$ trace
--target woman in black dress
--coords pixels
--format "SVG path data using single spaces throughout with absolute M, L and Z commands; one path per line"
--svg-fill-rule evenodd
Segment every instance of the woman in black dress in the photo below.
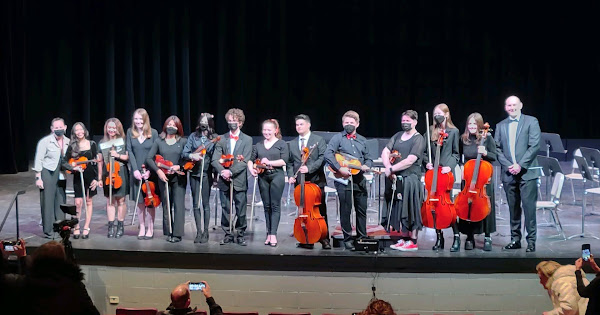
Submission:
M 147 180 L 155 183 L 155 193 L 159 195 L 158 186 L 158 176 L 147 167 L 141 168 L 146 162 L 146 158 L 153 144 L 158 138 L 158 132 L 150 126 L 150 121 L 147 111 L 141 107 L 134 112 L 132 119 L 132 126 L 127 131 L 126 145 L 130 161 L 130 165 L 132 173 L 131 184 L 130 199 L 135 201 L 138 197 L 138 191 L 140 195 L 137 206 L 139 225 L 138 239 L 153 239 L 153 233 L 155 213 L 156 209 L 152 206 L 146 207 L 144 201 L 144 193 L 140 189 L 140 181 Z
M 80 219 L 83 202 L 83 194 L 85 186 L 86 206 L 86 215 L 83 231 L 81 233 L 79 223 L 74 229 L 73 238 L 78 240 L 80 236 L 84 239 L 89 238 L 90 224 L 93 211 L 93 206 L 92 197 L 97 194 L 97 188 L 99 183 L 97 179 L 100 165 L 94 161 L 100 160 L 97 144 L 93 141 L 88 139 L 89 133 L 84 124 L 80 122 L 76 122 L 73 126 L 71 134 L 71 141 L 62 161 L 62 168 L 73 172 L 73 186 L 75 197 L 75 203 L 77 210 L 77 218 Z M 70 159 L 77 160 L 84 156 L 89 161 L 93 162 L 83 164 L 69 163 Z M 81 174 L 83 169 L 83 187 L 81 180 Z
M 126 148 L 125 139 L 125 135 L 122 124 L 118 118 L 109 118 L 104 125 L 104 137 L 99 144 L 101 150 L 100 157 L 100 161 L 106 166 L 100 169 L 99 179 L 101 178 L 100 187 L 104 186 L 104 195 L 108 198 L 107 203 L 108 230 L 107 237 L 110 238 L 114 237 L 119 239 L 124 233 L 124 222 L 126 211 L 125 197 L 129 192 L 129 181 L 127 164 L 129 157 Z M 112 156 L 116 168 L 116 164 L 120 165 L 118 173 L 122 181 L 121 187 L 117 188 L 113 185 L 112 190 L 112 204 L 110 198 L 110 185 L 105 184 L 109 175 L 108 169 Z M 115 232 L 115 211 L 117 219 L 116 230 Z
M 198 124 L 195 131 L 188 138 L 182 154 L 183 159 L 195 162 L 194 167 L 190 170 L 190 184 L 192 195 L 192 201 L 197 233 L 194 243 L 204 243 L 208 242 L 209 236 L 208 230 L 210 219 L 210 206 L 209 202 L 210 196 L 210 191 L 213 181 L 213 169 L 210 162 L 212 159 L 213 152 L 215 147 L 213 142 L 218 136 L 214 130 L 214 115 L 207 113 L 202 113 L 198 120 Z M 204 155 L 200 153 L 195 153 L 195 150 L 201 146 L 207 150 Z M 202 190 L 201 195 L 202 211 L 200 210 L 199 197 L 200 183 L 202 180 Z M 202 160 L 205 161 L 203 165 Z M 203 169 L 200 167 L 204 165 Z
M 187 182 L 187 177 L 183 170 L 181 155 L 187 141 L 183 134 L 183 129 L 181 121 L 177 116 L 174 115 L 167 118 L 163 126 L 159 139 L 155 141 L 146 158 L 146 163 L 153 171 L 157 173 L 160 180 L 159 187 L 162 194 L 161 199 L 163 207 L 163 234 L 167 236 L 167 241 L 173 243 L 180 242 L 184 234 L 185 212 L 185 197 Z M 161 155 L 167 161 L 173 164 L 170 168 L 159 168 L 155 161 L 156 155 Z M 169 206 L 173 209 L 171 216 Z
M 264 206 L 267 236 L 265 244 L 273 247 L 277 246 L 277 240 L 276 235 L 280 219 L 281 207 L 281 199 L 285 184 L 285 175 L 283 169 L 289 156 L 288 145 L 282 140 L 278 121 L 274 119 L 270 119 L 262 122 L 262 132 L 264 140 L 255 145 L 250 159 L 248 162 L 248 168 L 250 172 L 254 177 L 258 177 L 258 182 L 260 193 Z M 258 161 L 267 168 L 259 175 L 255 166 L 255 161 Z
M 453 123 L 450 114 L 449 108 L 446 104 L 442 103 L 435 106 L 433 112 L 433 123 L 430 127 L 431 143 L 432 162 L 428 160 L 428 153 L 424 152 L 424 160 L 427 170 L 431 170 L 436 157 L 436 151 L 438 138 L 441 130 L 445 130 L 448 136 L 444 141 L 440 154 L 440 162 L 439 164 L 442 168 L 441 174 L 453 173 L 459 161 L 459 140 L 460 136 L 459 131 Z M 451 225 L 454 236 L 454 240 L 450 251 L 453 252 L 459 251 L 460 247 L 460 237 L 457 223 L 454 219 Z M 436 229 L 436 242 L 432 249 L 436 250 L 444 248 L 444 241 L 443 234 L 441 229 Z
M 386 228 L 389 223 L 390 228 L 402 232 L 403 237 L 395 244 L 391 245 L 392 249 L 404 251 L 413 251 L 418 250 L 417 242 L 418 232 L 422 227 L 420 210 L 423 200 L 423 192 L 420 180 L 422 174 L 421 167 L 425 141 L 422 135 L 415 130 L 419 116 L 415 110 L 408 110 L 403 113 L 401 122 L 402 130 L 394 135 L 383 150 L 381 156 L 385 169 L 385 191 L 386 205 L 385 210 L 382 214 L 382 225 Z M 394 158 L 394 163 L 390 162 L 391 153 L 395 151 L 400 155 Z M 393 206 L 389 215 L 389 205 Z M 392 188 L 395 181 L 395 190 Z
M 461 149 L 465 163 L 469 160 L 477 158 L 478 153 L 482 153 L 482 159 L 491 163 L 496 160 L 496 145 L 494 139 L 491 135 L 487 135 L 483 143 L 481 143 L 482 137 L 481 133 L 484 123 L 482 116 L 478 113 L 473 113 L 468 117 L 465 131 L 461 137 Z M 483 251 L 492 251 L 492 246 L 491 233 L 496 231 L 495 199 L 494 192 L 495 183 L 492 175 L 492 182 L 486 186 L 486 192 L 490 200 L 490 212 L 484 220 L 477 222 L 472 222 L 459 219 L 459 228 L 460 232 L 467 235 L 465 243 L 465 250 L 472 250 L 474 247 L 474 234 L 485 234 Z M 463 182 L 463 186 L 470 184 Z

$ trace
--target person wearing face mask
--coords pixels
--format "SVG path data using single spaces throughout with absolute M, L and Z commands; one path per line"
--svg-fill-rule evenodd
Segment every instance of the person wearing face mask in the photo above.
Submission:
M 449 135 L 444 141 L 440 151 L 439 164 L 442 168 L 440 173 L 446 174 L 454 171 L 459 161 L 459 140 L 460 136 L 459 131 L 455 126 L 452 121 L 449 108 L 446 104 L 442 103 L 435 106 L 433 112 L 433 123 L 430 127 L 431 143 L 431 155 L 432 161 L 429 161 L 428 153 L 424 152 L 424 162 L 427 169 L 429 170 L 433 169 L 433 164 L 436 158 L 437 144 L 440 132 L 443 130 Z M 454 236 L 454 240 L 450 252 L 458 252 L 460 248 L 460 237 L 456 219 L 451 224 Z M 442 229 L 436 229 L 436 242 L 432 249 L 437 250 L 444 248 L 444 239 Z
M 207 113 L 202 113 L 198 120 L 198 124 L 195 131 L 188 137 L 187 142 L 182 153 L 182 158 L 196 162 L 190 172 L 189 180 L 192 193 L 192 203 L 197 232 L 194 243 L 204 243 L 208 242 L 209 236 L 210 206 L 209 202 L 210 196 L 210 191 L 213 181 L 213 168 L 210 163 L 215 146 L 213 140 L 218 136 L 214 130 L 214 115 Z M 205 155 L 195 152 L 198 147 L 203 147 L 207 150 Z M 202 210 L 201 212 L 199 201 L 199 192 L 201 195 Z M 200 192 L 200 183 L 202 180 L 202 191 Z M 203 169 L 201 160 L 204 160 Z
M 158 131 L 151 127 L 149 116 L 145 109 L 139 108 L 134 111 L 132 118 L 132 125 L 127 131 L 126 144 L 132 173 L 131 184 L 130 199 L 134 201 L 138 198 L 137 193 L 140 192 L 137 208 L 139 227 L 138 240 L 147 240 L 153 238 L 153 233 L 155 213 L 156 209 L 153 207 L 146 207 L 144 201 L 144 193 L 140 189 L 140 181 L 147 180 L 155 183 L 155 194 L 160 195 L 158 188 L 158 177 L 156 173 L 152 171 L 147 167 L 142 167 L 146 162 L 147 155 L 154 143 L 158 138 Z
M 501 178 L 506 195 L 509 208 L 511 232 L 511 242 L 503 248 L 508 249 L 521 249 L 521 217 L 523 211 L 525 218 L 525 226 L 527 233 L 527 244 L 526 252 L 534 252 L 537 232 L 536 220 L 537 180 L 540 175 L 537 158 L 540 144 L 541 130 L 537 119 L 532 116 L 521 114 L 523 104 L 517 96 L 510 96 L 505 101 L 505 110 L 508 114 L 508 117 L 496 125 L 495 134 L 495 140 L 497 148 L 497 157 L 501 167 Z
M 51 134 L 44 137 L 38 142 L 35 155 L 33 169 L 35 173 L 35 183 L 40 191 L 40 202 L 43 232 L 45 238 L 52 238 L 53 234 L 53 223 L 58 220 L 65 220 L 65 215 L 60 208 L 60 204 L 66 203 L 66 181 L 65 175 L 61 171 L 60 163 L 67 150 L 70 140 L 64 136 L 67 126 L 62 118 L 54 118 L 50 126 Z
M 129 191 L 129 179 L 127 165 L 129 158 L 124 139 L 125 135 L 122 124 L 118 118 L 109 118 L 104 125 L 104 138 L 100 141 L 99 145 L 101 149 L 99 156 L 100 163 L 105 166 L 99 168 L 99 186 L 104 188 L 104 194 L 107 198 L 108 238 L 119 238 L 123 236 L 124 232 L 124 221 L 127 209 L 125 202 L 125 198 Z M 121 186 L 117 188 L 113 185 L 111 190 L 110 185 L 105 184 L 109 175 L 109 171 L 112 156 L 114 163 L 119 165 L 119 171 L 118 173 L 122 180 Z M 109 197 L 112 195 L 112 203 Z M 115 223 L 115 214 L 117 223 Z M 114 165 L 114 169 L 118 168 Z M 107 144 L 114 143 L 111 145 Z
M 367 238 L 366 223 L 367 195 L 367 181 L 364 177 L 364 172 L 369 170 L 373 162 L 366 143 L 366 138 L 356 133 L 359 123 L 359 116 L 357 112 L 351 110 L 343 114 L 342 119 L 343 131 L 333 136 L 329 142 L 325 154 L 325 160 L 332 170 L 342 176 L 348 178 L 347 184 L 337 181 L 334 183 L 337 191 L 340 204 L 340 222 L 344 238 L 343 242 L 346 249 L 355 250 L 352 235 L 351 214 L 353 205 L 356 213 L 356 232 L 358 238 Z M 351 155 L 361 163 L 361 170 L 358 174 L 351 177 L 350 170 L 346 167 L 341 167 L 335 157 L 336 153 Z
M 469 160 L 476 159 L 480 152 L 482 156 L 481 159 L 491 163 L 496 160 L 496 147 L 495 142 L 492 136 L 489 134 L 481 144 L 482 137 L 481 132 L 484 125 L 483 117 L 478 113 L 473 113 L 468 116 L 465 130 L 461 137 L 460 146 L 460 151 L 462 152 L 464 164 Z M 495 183 L 493 175 L 491 182 L 486 185 L 486 192 L 490 202 L 490 212 L 486 218 L 478 222 L 473 222 L 459 219 L 458 227 L 460 232 L 467 235 L 464 248 L 468 250 L 474 249 L 474 234 L 478 234 L 485 233 L 483 251 L 492 251 L 492 244 L 491 233 L 496 232 L 495 197 L 494 191 Z M 470 184 L 463 181 L 463 187 Z
M 278 121 L 274 119 L 267 119 L 262 124 L 262 132 L 264 140 L 258 143 L 254 146 L 252 154 L 248 162 L 248 169 L 252 176 L 258 177 L 258 182 L 261 198 L 263 200 L 267 235 L 264 245 L 269 245 L 273 247 L 277 246 L 277 230 L 279 225 L 281 209 L 281 199 L 285 185 L 285 173 L 283 169 L 289 156 L 288 145 L 282 139 Z M 259 175 L 254 162 L 257 160 L 266 167 Z
M 252 153 L 252 138 L 240 131 L 246 118 L 242 109 L 232 108 L 226 112 L 225 117 L 228 124 L 229 132 L 220 136 L 220 140 L 216 144 L 211 163 L 219 175 L 219 179 L 217 185 L 220 190 L 220 198 L 222 207 L 221 226 L 225 233 L 225 237 L 220 244 L 223 245 L 232 243 L 235 241 L 242 246 L 246 246 L 245 231 L 247 226 L 246 217 L 247 195 L 247 166 L 246 162 Z M 233 154 L 232 165 L 227 168 L 222 165 L 220 161 L 221 155 Z M 233 219 L 230 216 L 230 206 L 232 202 L 230 195 L 233 194 L 233 204 L 235 208 L 234 216 L 238 218 L 230 229 L 230 223 Z M 237 232 L 237 240 L 233 234 L 233 227 Z M 244 160 L 237 160 L 241 156 Z M 233 187 L 233 191 L 229 190 Z
M 386 205 L 392 205 L 391 214 L 387 206 L 383 208 L 381 225 L 386 229 L 389 223 L 390 228 L 402 232 L 403 237 L 395 244 L 391 245 L 392 249 L 404 251 L 413 251 L 418 250 L 417 242 L 418 232 L 422 227 L 420 210 L 423 199 L 423 192 L 420 181 L 422 173 L 421 164 L 425 143 L 423 136 L 415 129 L 418 119 L 418 113 L 413 110 L 408 110 L 402 113 L 401 120 L 402 131 L 397 132 L 389 141 L 383 150 L 381 156 L 385 169 L 385 191 Z M 398 151 L 399 157 L 394 158 L 394 163 L 390 163 L 390 155 L 392 151 Z M 392 184 L 395 179 L 396 189 L 392 190 Z
M 163 210 L 163 234 L 167 237 L 166 241 L 173 243 L 180 242 L 184 234 L 185 214 L 185 198 L 187 183 L 187 177 L 185 173 L 180 174 L 184 160 L 181 157 L 184 148 L 188 140 L 183 135 L 183 126 L 178 116 L 172 115 L 165 120 L 161 133 L 148 153 L 146 160 L 147 165 L 158 175 L 159 181 L 159 188 L 161 192 L 161 202 Z M 162 168 L 157 165 L 155 161 L 156 155 L 161 155 L 165 161 L 170 161 L 173 165 L 168 169 Z

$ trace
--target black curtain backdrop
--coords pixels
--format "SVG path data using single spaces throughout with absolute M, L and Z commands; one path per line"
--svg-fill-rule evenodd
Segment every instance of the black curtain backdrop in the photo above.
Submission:
M 419 129 L 424 130 L 424 113 L 443 101 L 450 106 L 454 122 L 462 129 L 468 114 L 477 110 L 493 125 L 505 117 L 502 101 L 511 94 L 519 95 L 524 103 L 524 112 L 538 117 L 543 131 L 560 133 L 563 138 L 599 138 L 596 91 L 600 85 L 600 59 L 596 43 L 598 39 L 597 13 L 600 8 L 598 1 L 566 2 L 413 1 L 409 0 L 349 1 L 239 1 L 88 1 L 7 0 L 0 3 L 0 105 L 4 152 L 1 156 L 0 173 L 26 172 L 39 138 L 48 133 L 50 120 L 56 116 L 64 117 L 69 127 L 76 121 L 83 121 L 93 134 L 101 134 L 104 122 L 109 117 L 119 117 L 126 128 L 131 125 L 131 114 L 136 107 L 145 107 L 150 114 L 153 127 L 160 129 L 166 117 L 174 113 L 182 118 L 186 134 L 194 129 L 197 116 L 206 111 L 216 114 L 218 132 L 225 132 L 224 114 L 230 106 L 241 107 L 246 113 L 245 133 L 260 135 L 260 122 L 268 118 L 279 118 L 284 135 L 294 135 L 293 116 L 299 113 L 310 114 L 314 130 L 341 130 L 340 115 L 348 109 L 355 109 L 361 116 L 360 133 L 368 137 L 389 137 L 399 129 L 400 112 L 415 108 L 421 115 Z

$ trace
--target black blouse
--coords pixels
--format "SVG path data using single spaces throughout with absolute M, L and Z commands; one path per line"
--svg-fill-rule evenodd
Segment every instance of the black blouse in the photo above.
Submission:
M 159 154 L 166 160 L 171 161 L 175 165 L 182 165 L 181 152 L 182 152 L 187 141 L 187 138 L 182 137 L 171 145 L 167 144 L 165 139 L 157 139 L 148 153 L 146 160 L 147 165 L 155 172 L 159 169 L 155 162 L 155 155 Z
M 462 153 L 464 158 L 464 162 L 473 159 L 477 159 L 477 153 L 479 144 L 477 142 L 475 134 L 469 136 L 470 144 L 465 144 L 461 138 L 460 144 L 461 142 Z M 482 159 L 491 162 L 496 161 L 497 154 L 496 151 L 496 145 L 493 137 L 490 135 L 485 138 L 485 147 L 487 151 L 487 155 L 482 157 Z
M 402 176 L 407 176 L 412 174 L 421 175 L 421 166 L 423 153 L 425 144 L 423 136 L 417 132 L 410 139 L 403 141 L 401 138 L 404 133 L 405 132 L 401 131 L 391 137 L 386 146 L 390 151 L 397 150 L 401 157 L 400 159 L 396 159 L 395 164 L 405 159 L 410 155 L 414 155 L 418 158 L 410 167 L 395 173 Z
M 258 159 L 266 158 L 271 161 L 282 159 L 282 160 L 287 161 L 289 157 L 288 144 L 280 139 L 274 143 L 269 149 L 266 149 L 264 145 L 264 140 L 256 144 L 253 149 L 250 161 L 254 161 Z

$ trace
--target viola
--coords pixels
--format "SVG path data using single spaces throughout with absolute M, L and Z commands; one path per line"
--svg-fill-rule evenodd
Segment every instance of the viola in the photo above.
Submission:
M 340 167 L 344 167 L 348 169 L 351 175 L 357 175 L 362 169 L 362 165 L 358 159 L 349 155 L 340 153 L 339 152 L 335 154 L 335 160 L 339 163 Z M 348 176 L 344 176 L 339 172 L 335 172 L 329 165 L 329 168 L 333 174 L 336 178 L 348 178 Z M 380 174 L 380 172 L 370 168 L 364 172 Z
M 389 155 L 389 160 L 392 164 L 396 162 L 397 160 L 401 159 L 401 154 L 397 151 L 399 150 L 392 150 Z
M 158 168 L 162 170 L 165 174 L 172 174 L 185 175 L 185 173 L 181 171 L 177 170 L 173 170 L 173 166 L 174 166 L 173 162 L 170 161 L 165 159 L 160 155 L 156 155 L 155 158 L 155 162 Z
M 192 160 L 185 162 L 183 168 L 185 171 L 189 171 L 193 169 L 197 161 L 193 161 Z M 203 157 L 206 155 L 206 147 L 205 145 L 201 145 L 192 153 L 200 153 L 200 156 Z M 219 141 L 221 136 L 217 136 L 217 137 L 211 140 L 210 139 L 210 143 L 214 143 Z
M 96 162 L 96 160 L 89 160 L 84 156 L 82 156 L 77 159 L 72 158 L 70 159 L 69 160 L 69 164 L 73 167 L 75 167 L 80 166 L 83 172 L 87 167 L 87 164 Z M 65 171 L 70 174 L 73 172 L 69 170 Z
M 256 159 L 254 163 L 253 164 L 254 169 L 256 169 L 258 175 L 262 173 L 266 170 L 272 170 L 273 168 L 274 167 L 261 163 L 261 159 Z
M 321 197 L 322 191 L 316 184 L 309 182 L 305 182 L 305 173 L 299 173 L 300 177 L 298 182 L 298 186 L 294 189 L 294 198 L 295 202 L 298 207 L 298 216 L 295 220 L 294 225 L 294 236 L 301 244 L 313 244 L 328 237 L 328 228 L 324 218 L 320 215 L 319 206 L 321 203 Z M 306 162 L 310 154 L 316 145 L 313 145 L 310 150 L 308 147 L 303 148 L 302 163 L 302 167 Z
M 444 130 L 440 130 L 439 136 L 437 141 L 437 145 L 435 161 L 433 169 L 427 171 L 425 175 L 425 187 L 427 191 L 427 195 L 421 207 L 421 213 L 423 225 L 429 228 L 442 229 L 449 227 L 456 219 L 456 214 L 454 205 L 450 197 L 450 193 L 454 183 L 454 177 L 452 172 L 441 174 L 442 167 L 439 165 L 441 148 L 445 139 L 448 135 Z
M 106 166 L 106 170 L 107 168 L 108 175 L 105 180 L 105 185 L 109 186 L 113 185 L 111 186 L 115 189 L 119 189 L 122 185 L 122 181 L 123 182 L 122 178 L 119 174 L 120 170 L 120 165 L 119 163 L 114 161 L 114 157 L 113 159 L 111 156 L 110 161 Z
M 145 195 L 144 200 L 145 206 L 148 207 L 152 207 L 156 208 L 161 203 L 160 198 L 156 193 L 156 190 L 155 183 L 146 179 L 144 179 L 144 183 L 142 186 L 142 190 Z M 143 165 L 142 166 L 143 173 L 147 172 L 146 171 L 145 166 Z
M 223 167 L 228 168 L 232 166 L 234 161 L 237 160 L 240 162 L 243 162 L 244 158 L 242 155 L 238 155 L 238 156 L 234 158 L 233 154 L 223 154 L 219 160 L 219 162 Z
M 481 159 L 482 154 L 478 153 L 476 159 L 467 161 L 464 166 L 464 173 L 465 187 L 458 195 L 455 201 L 455 205 L 457 214 L 460 219 L 468 221 L 477 222 L 483 220 L 489 215 L 491 207 L 489 198 L 486 191 L 486 185 L 490 183 L 491 178 L 493 174 L 493 167 L 491 163 Z M 478 145 L 483 145 L 490 130 L 489 124 L 485 123 L 481 132 L 482 134 Z

